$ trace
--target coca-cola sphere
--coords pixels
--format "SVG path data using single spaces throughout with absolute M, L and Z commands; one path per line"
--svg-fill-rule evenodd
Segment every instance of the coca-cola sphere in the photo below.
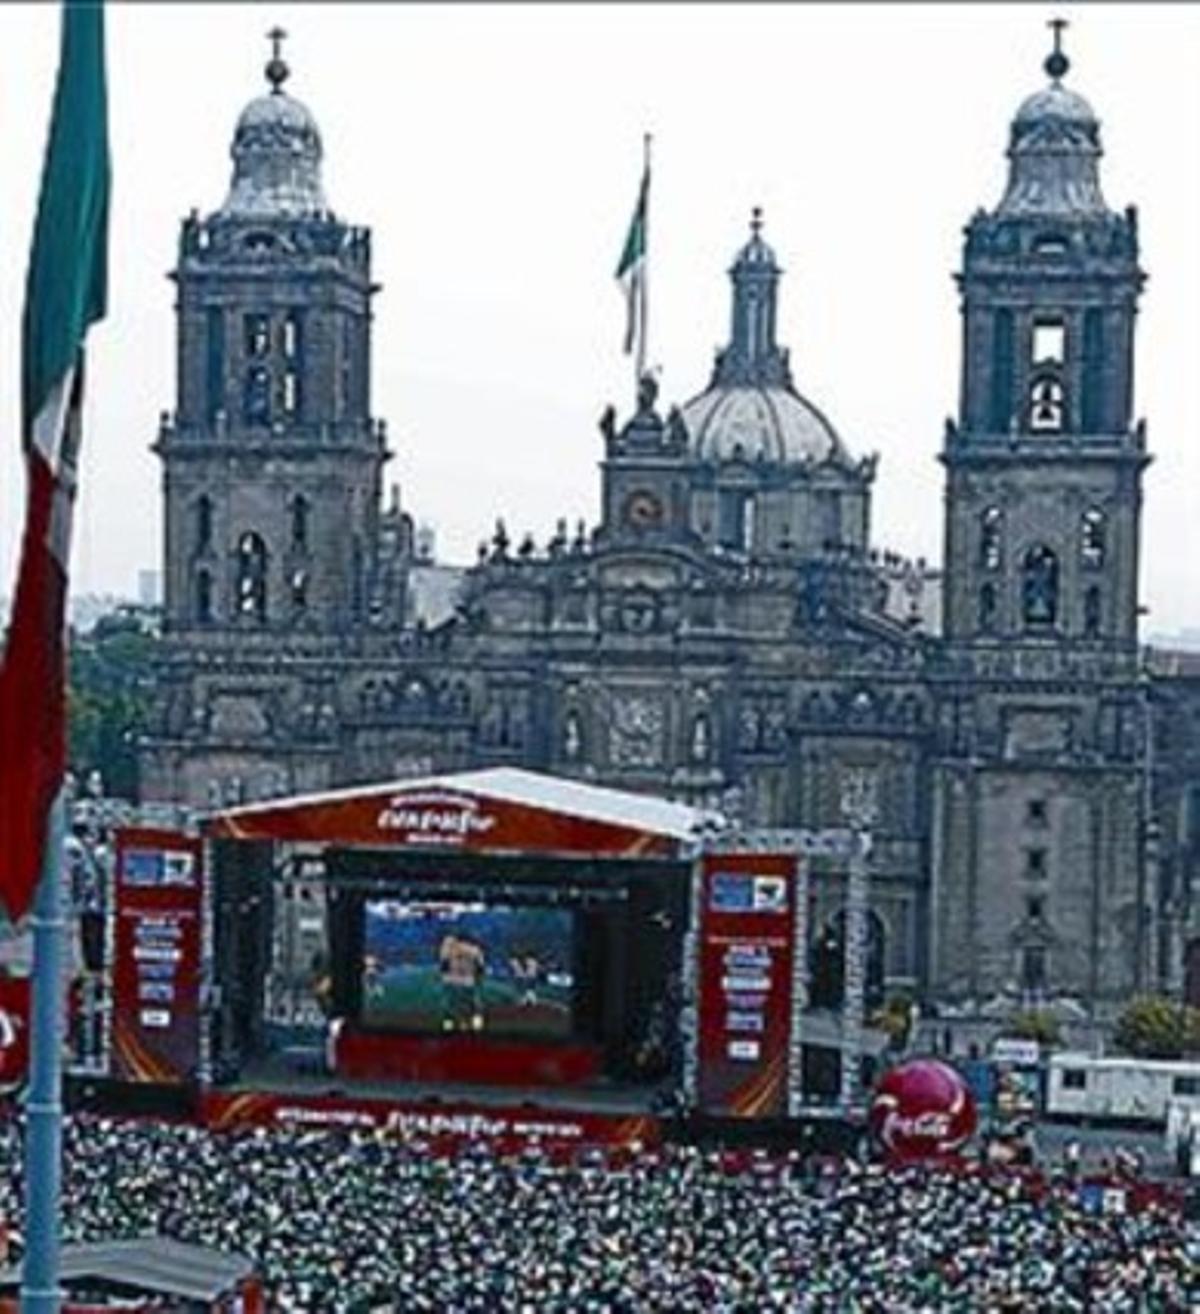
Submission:
M 977 1125 L 977 1113 L 974 1099 L 964 1079 L 955 1069 L 937 1060 L 918 1059 L 903 1063 L 889 1070 L 878 1083 L 871 1104 L 869 1126 L 875 1139 L 890 1156 L 908 1160 L 940 1157 L 958 1152 L 969 1140 Z

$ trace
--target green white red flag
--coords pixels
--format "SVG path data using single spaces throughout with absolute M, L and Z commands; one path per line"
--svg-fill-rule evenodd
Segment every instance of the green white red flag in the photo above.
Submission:
M 622 250 L 615 275 L 625 295 L 627 308 L 626 332 L 623 347 L 625 354 L 630 354 L 637 343 L 639 360 L 644 352 L 645 320 L 645 284 L 647 245 L 647 228 L 650 172 L 648 158 L 644 168 L 637 201 Z
M 107 237 L 110 182 L 104 62 L 103 10 L 100 4 L 66 3 L 63 7 L 59 66 L 27 279 L 22 331 L 22 438 L 27 477 L 26 514 L 14 602 L 0 669 L 0 898 L 14 923 L 28 912 L 38 883 L 50 807 L 62 784 L 66 765 L 65 667 L 65 607 L 83 397 L 84 345 L 87 329 L 106 313 Z

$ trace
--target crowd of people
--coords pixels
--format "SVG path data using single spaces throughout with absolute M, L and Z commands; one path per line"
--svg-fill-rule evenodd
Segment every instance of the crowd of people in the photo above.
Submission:
M 119 1121 L 79 1116 L 67 1121 L 63 1188 L 67 1241 L 159 1234 L 245 1254 L 265 1279 L 268 1310 L 326 1314 L 507 1311 L 523 1314 L 689 1310 L 752 1314 L 774 1311 L 1130 1311 L 1188 1311 L 1200 1308 L 1200 1241 L 1175 1209 L 1155 1203 L 1136 1209 L 1092 1208 L 1074 1178 L 812 1161 L 798 1154 L 729 1156 L 678 1145 L 609 1159 L 596 1152 L 557 1163 L 535 1149 L 508 1156 L 473 1147 L 448 1156 L 383 1133 L 278 1130 L 214 1133 L 190 1125 Z M 21 1162 L 18 1127 L 0 1126 L 0 1211 L 19 1235 Z

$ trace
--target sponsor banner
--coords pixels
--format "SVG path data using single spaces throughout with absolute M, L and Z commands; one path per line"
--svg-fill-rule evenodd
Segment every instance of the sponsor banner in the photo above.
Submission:
M 210 1090 L 201 1093 L 200 1120 L 214 1130 L 228 1130 L 250 1126 L 377 1131 L 426 1140 L 447 1148 L 465 1143 L 482 1142 L 504 1150 L 537 1143 L 549 1148 L 650 1146 L 658 1143 L 662 1130 L 656 1117 L 642 1114 L 619 1115 L 546 1109 L 513 1108 L 472 1104 L 438 1104 L 343 1097 L 293 1096 L 271 1092 L 239 1092 Z
M 195 1078 L 200 1033 L 201 841 L 172 831 L 127 828 L 117 831 L 113 1009 L 112 1075 L 117 1080 L 163 1084 L 185 1084 Z
M 161 1304 L 153 1302 L 131 1304 L 123 1303 L 118 1307 L 108 1304 L 103 1305 L 83 1304 L 66 1301 L 60 1306 L 61 1314 L 112 1314 L 113 1308 L 119 1308 L 122 1314 L 154 1314 L 163 1308 Z M 0 1299 L 0 1314 L 19 1314 L 19 1300 Z
M 545 807 L 494 798 L 445 787 L 419 786 L 390 792 L 367 791 L 278 805 L 258 805 L 216 815 L 207 822 L 207 833 L 219 838 L 264 839 L 374 845 L 395 848 L 444 848 L 469 851 L 674 857 L 679 840 L 629 825 L 554 810 L 552 799 Z
M 707 854 L 702 861 L 702 900 L 699 931 L 699 997 L 698 1092 L 700 1109 L 709 1114 L 754 1118 L 780 1117 L 787 1113 L 788 1049 L 792 996 L 795 855 L 789 854 Z
M 996 1062 L 1025 1066 L 1037 1066 L 1040 1062 L 1040 1047 L 1038 1042 L 1034 1040 L 1001 1037 L 993 1041 L 992 1056 Z

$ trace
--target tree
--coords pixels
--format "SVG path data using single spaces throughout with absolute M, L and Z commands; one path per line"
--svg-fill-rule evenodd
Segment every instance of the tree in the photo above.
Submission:
M 1040 1045 L 1053 1047 L 1061 1043 L 1061 1031 L 1058 1019 L 1051 1011 L 1035 1010 L 1017 1011 L 1009 1017 L 1004 1033 L 1007 1037 L 1035 1041 Z
M 1200 1010 L 1159 996 L 1143 995 L 1132 999 L 1119 1018 L 1114 1033 L 1114 1044 L 1123 1051 L 1141 1057 L 1161 1059 L 1175 1059 L 1200 1053 Z
M 883 1005 L 870 1016 L 870 1024 L 885 1033 L 888 1037 L 890 1049 L 903 1050 L 908 1044 L 913 1020 L 912 1013 L 914 1001 L 908 993 L 900 992 L 889 997 Z
M 101 618 L 87 635 L 72 634 L 69 654 L 67 703 L 69 767 L 82 779 L 93 770 L 99 770 L 109 796 L 134 799 L 138 791 L 138 739 L 144 724 L 150 689 L 150 664 L 158 641 L 136 609 L 126 608 Z

